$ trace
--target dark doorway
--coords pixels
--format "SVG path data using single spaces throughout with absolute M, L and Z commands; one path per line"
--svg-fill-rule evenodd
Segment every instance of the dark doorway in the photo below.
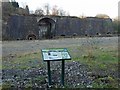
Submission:
M 39 38 L 51 39 L 52 38 L 55 36 L 55 21 L 53 19 L 49 18 L 44 18 L 42 19 L 38 22 L 39 26 Z

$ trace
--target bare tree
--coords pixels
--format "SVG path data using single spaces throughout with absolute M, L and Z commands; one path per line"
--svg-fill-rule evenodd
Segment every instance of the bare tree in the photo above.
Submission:
M 83 12 L 82 15 L 79 16 L 79 18 L 86 18 L 86 17 Z
M 52 15 L 59 15 L 59 11 L 57 6 L 55 4 L 52 9 Z
M 54 5 L 52 9 L 52 15 L 54 15 L 65 16 L 69 16 L 69 13 L 60 8 L 59 9 L 57 5 Z
M 48 3 L 44 5 L 44 10 L 45 8 L 46 15 L 50 15 L 50 5 Z
M 62 9 L 57 10 L 59 11 L 59 15 L 61 16 L 65 16 L 66 14 L 66 12 Z
M 36 9 L 35 12 L 36 15 L 40 15 L 40 16 L 44 15 L 44 11 L 40 8 L 38 9 Z

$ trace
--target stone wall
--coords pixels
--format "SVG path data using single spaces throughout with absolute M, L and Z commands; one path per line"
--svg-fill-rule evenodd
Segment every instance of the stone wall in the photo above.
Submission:
M 54 25 L 52 22 L 51 24 L 52 19 L 55 23 L 55 26 L 54 30 L 51 31 L 55 33 L 54 34 L 52 33 L 54 36 L 51 37 L 64 36 L 88 36 L 101 35 L 105 35 L 109 33 L 113 33 L 112 20 L 108 18 L 106 19 L 91 17 L 86 18 L 82 18 L 66 16 L 43 16 L 38 18 L 37 16 L 22 16 L 14 15 L 10 17 L 7 23 L 7 26 L 5 31 L 3 35 L 3 38 L 10 40 L 23 39 L 21 40 L 28 39 L 41 39 L 40 34 L 39 20 L 40 21 L 46 20 L 44 21 L 49 23 L 50 24 L 45 26 L 53 27 L 49 25 Z M 49 31 L 50 33 L 50 30 Z
M 56 35 L 61 36 L 59 35 L 71 36 L 76 35 L 81 36 L 88 35 L 93 36 L 97 34 L 107 35 L 105 34 L 109 33 L 113 33 L 112 20 L 108 18 L 109 19 L 104 19 L 92 17 L 85 18 L 81 19 L 76 17 L 55 17 L 57 18 L 56 25 L 56 31 L 57 31 Z
M 11 40 L 22 39 L 27 39 L 29 35 L 33 35 L 33 33 L 36 37 L 37 40 L 38 38 L 38 27 L 37 23 L 36 18 L 28 16 L 19 16 L 16 15 L 12 16 L 9 18 L 5 32 L 3 35 L 3 38 L 5 35 L 5 39 Z

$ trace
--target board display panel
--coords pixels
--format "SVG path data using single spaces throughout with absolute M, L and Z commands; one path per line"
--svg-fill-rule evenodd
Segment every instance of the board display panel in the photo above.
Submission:
M 59 60 L 70 60 L 71 58 L 69 53 L 67 49 L 65 48 L 61 49 L 42 49 L 42 54 L 44 62 L 45 61 L 50 60 L 50 61 Z

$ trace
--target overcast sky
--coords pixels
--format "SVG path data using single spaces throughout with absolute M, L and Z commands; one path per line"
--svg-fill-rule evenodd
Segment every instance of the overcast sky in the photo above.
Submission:
M 58 7 L 63 9 L 65 11 L 69 12 L 71 16 L 78 16 L 82 15 L 87 16 L 95 16 L 97 14 L 106 14 L 110 16 L 112 18 L 116 18 L 114 17 L 118 16 L 118 3 L 120 0 L 14 0 L 18 2 L 19 2 L 20 6 L 23 7 L 25 3 L 26 4 L 28 5 L 30 10 L 35 10 L 40 7 L 42 7 L 47 3 L 52 7 L 53 5 L 57 5 Z

